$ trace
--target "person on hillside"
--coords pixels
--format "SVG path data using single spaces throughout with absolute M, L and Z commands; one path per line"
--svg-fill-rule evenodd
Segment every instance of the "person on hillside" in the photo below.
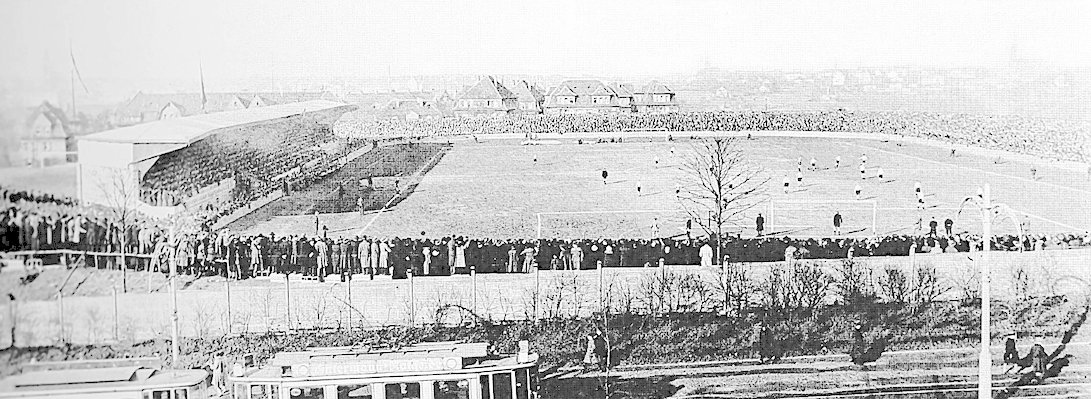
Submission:
M 700 248 L 699 253 L 701 261 L 701 266 L 706 267 L 712 267 L 713 259 L 713 249 L 708 243 L 704 243 Z
M 761 213 L 759 213 L 756 218 L 755 220 L 757 235 L 757 237 L 761 237 L 763 235 L 764 231 L 765 220 Z
M 859 168 L 861 179 L 862 180 L 866 179 L 866 166 L 863 164 L 861 164 Z
M 878 179 L 882 182 L 884 178 L 884 171 L 882 167 L 878 167 L 877 170 L 876 175 Z
M 534 266 L 535 256 L 537 255 L 537 251 L 535 247 L 530 245 L 526 245 L 526 247 L 522 251 L 523 260 L 522 267 L 520 272 L 525 273 L 529 273 Z
M 316 238 L 314 245 L 317 257 L 316 274 L 320 282 L 324 282 L 325 277 L 329 270 L 329 247 L 323 238 Z
M 866 154 L 862 154 L 860 158 L 860 161 L 861 165 L 865 165 L 868 159 L 867 155 Z
M 796 179 L 797 183 L 801 183 L 803 179 L 803 175 L 802 172 L 798 171 L 797 170 Z
M 571 250 L 571 261 L 573 270 L 582 270 L 583 262 L 584 258 L 584 254 L 583 250 L 580 245 L 573 244 Z
M 834 236 L 841 236 L 842 215 L 837 210 L 833 216 Z

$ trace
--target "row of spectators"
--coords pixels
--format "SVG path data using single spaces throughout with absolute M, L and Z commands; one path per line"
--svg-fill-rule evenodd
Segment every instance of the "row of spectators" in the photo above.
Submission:
M 11 203 L 27 201 L 27 202 L 46 203 L 69 206 L 76 205 L 76 200 L 67 197 L 33 190 L 23 190 L 10 187 L 0 186 L 0 200 L 5 200 Z
M 1086 162 L 1091 161 L 1085 147 L 1091 128 L 1087 123 L 1015 116 L 1002 116 L 908 112 L 790 111 L 720 111 L 659 114 L 580 115 L 530 116 L 503 118 L 449 118 L 408 121 L 388 120 L 360 120 L 345 116 L 334 126 L 340 135 L 363 137 L 400 137 L 413 138 L 452 135 L 469 135 L 503 133 L 519 133 L 529 137 L 542 133 L 654 131 L 798 131 L 883 133 L 941 140 L 955 143 L 1036 155 L 1054 159 Z
M 277 273 L 299 273 L 321 279 L 329 275 L 389 274 L 402 279 L 411 272 L 418 276 L 468 273 L 471 268 L 483 273 L 520 273 L 534 270 L 581 270 L 602 267 L 646 267 L 664 265 L 709 265 L 717 263 L 710 243 L 702 239 L 624 239 L 602 240 L 502 240 L 453 237 L 411 239 L 364 237 L 338 239 L 300 236 L 278 237 L 273 235 L 243 236 L 206 230 L 196 234 L 183 234 L 170 243 L 164 231 L 151 224 L 138 223 L 126 230 L 127 252 L 153 255 L 150 260 L 133 259 L 128 266 L 166 272 L 168 259 L 173 259 L 183 274 L 218 274 L 238 278 Z M 721 253 L 728 262 L 767 262 L 794 259 L 833 259 L 860 256 L 903 256 L 912 253 L 978 252 L 982 247 L 981 236 L 962 233 L 953 235 L 915 236 L 902 235 L 873 238 L 848 238 L 796 239 L 785 237 L 725 238 Z M 8 238 L 14 230 L 17 239 L 38 238 L 38 243 L 15 242 L 28 247 L 106 250 L 118 251 L 122 238 L 120 227 L 98 217 L 32 219 L 39 227 L 23 232 L 12 222 L 28 222 L 12 218 L 11 210 L 0 217 L 0 230 Z M 1073 248 L 1091 246 L 1091 235 L 1037 235 L 1020 237 L 1006 235 L 994 237 L 990 248 L 1001 251 L 1020 251 Z

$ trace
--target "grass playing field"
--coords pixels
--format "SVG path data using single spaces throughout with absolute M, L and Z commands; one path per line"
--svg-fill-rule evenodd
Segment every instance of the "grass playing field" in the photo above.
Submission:
M 994 218 L 994 233 L 1015 233 L 1018 222 L 1030 233 L 1081 233 L 1091 227 L 1091 185 L 1086 172 L 1024 157 L 1000 157 L 960 149 L 953 157 L 948 146 L 848 138 L 788 137 L 757 137 L 736 142 L 753 164 L 766 170 L 769 181 L 764 203 L 750 211 L 737 221 L 737 231 L 745 237 L 755 235 L 753 219 L 760 211 L 767 219 L 766 231 L 797 236 L 830 236 L 834 212 L 844 215 L 843 231 L 848 235 L 912 234 L 921 215 L 925 229 L 933 216 L 941 225 L 947 217 L 955 221 L 954 231 L 980 232 L 981 221 L 976 209 L 968 208 L 959 213 L 960 202 L 982 185 L 990 184 L 993 201 L 1010 207 L 1013 217 Z M 580 144 L 570 135 L 552 145 L 522 145 L 519 140 L 460 141 L 425 178 L 410 197 L 385 213 L 321 215 L 321 221 L 335 235 L 419 236 L 423 230 L 428 236 L 455 235 L 502 238 L 535 238 L 540 224 L 542 237 L 650 237 L 653 224 L 659 223 L 661 236 L 685 233 L 685 218 L 674 194 L 682 173 L 677 167 L 680 159 L 692 153 L 692 143 L 687 140 L 666 141 L 661 138 L 630 139 L 623 143 Z M 284 234 L 313 233 L 314 216 L 282 216 L 253 226 L 245 231 Z M 913 183 L 920 180 L 927 201 L 923 216 L 917 209 Z M 803 184 L 796 183 L 797 159 L 804 158 Z M 861 155 L 867 155 L 867 179 L 861 179 L 859 168 Z M 817 159 L 819 171 L 807 171 L 812 156 Z M 785 176 L 792 180 L 787 194 L 782 187 Z M 879 166 L 885 171 L 884 180 L 874 176 Z M 859 201 L 853 192 L 856 184 L 863 190 Z M 836 156 L 842 157 L 839 169 L 833 165 Z M 605 183 L 600 175 L 603 170 L 610 172 Z M 1037 168 L 1037 178 L 1032 178 L 1031 169 Z

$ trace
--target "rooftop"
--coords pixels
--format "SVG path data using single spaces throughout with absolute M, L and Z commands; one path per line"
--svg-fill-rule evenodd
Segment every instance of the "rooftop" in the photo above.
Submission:
M 352 110 L 355 106 L 337 102 L 322 100 L 311 100 L 302 102 L 276 105 L 242 110 L 196 115 L 175 119 L 163 120 L 110 130 L 82 137 L 81 140 L 122 143 L 145 144 L 178 144 L 187 145 L 200 140 L 219 130 L 271 122 L 311 112 L 335 111 L 346 112 Z

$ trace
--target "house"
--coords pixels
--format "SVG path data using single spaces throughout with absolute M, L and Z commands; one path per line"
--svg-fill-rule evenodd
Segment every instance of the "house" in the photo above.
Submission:
M 542 111 L 542 107 L 545 95 L 536 87 L 524 80 L 520 80 L 513 85 L 512 90 L 516 97 L 518 105 L 518 112 L 524 114 L 540 114 Z
M 47 166 L 66 162 L 69 141 L 73 140 L 68 131 L 68 120 L 62 110 L 46 101 L 35 108 L 27 119 L 20 140 L 20 150 L 27 165 Z
M 461 117 L 472 116 L 503 116 L 513 114 L 518 106 L 518 100 L 515 94 L 491 76 L 486 76 L 477 83 L 464 90 L 459 96 L 454 109 L 454 114 Z
M 616 90 L 600 81 L 583 79 L 585 80 L 567 80 L 560 83 L 547 94 L 543 105 L 544 113 L 549 115 L 594 113 L 607 114 L 626 112 L 631 112 L 632 108 Z
M 675 93 L 662 83 L 653 80 L 634 93 L 634 104 L 636 112 L 641 113 L 655 114 L 677 112 L 678 110 L 678 105 L 675 99 Z

